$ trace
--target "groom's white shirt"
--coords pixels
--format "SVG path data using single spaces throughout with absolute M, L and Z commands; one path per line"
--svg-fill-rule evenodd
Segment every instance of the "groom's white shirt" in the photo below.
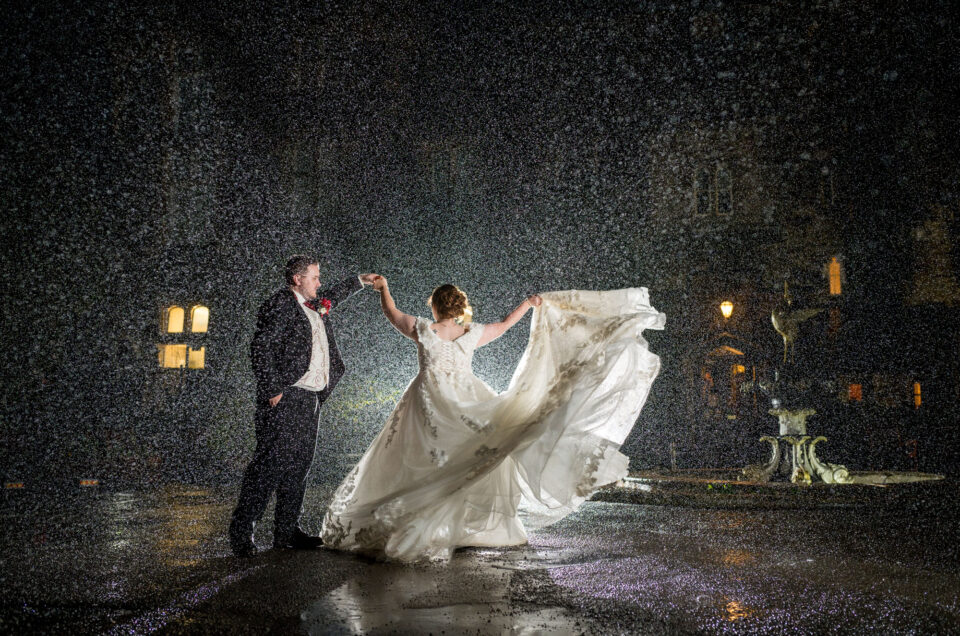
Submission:
M 329 379 L 329 347 L 325 328 L 319 313 L 306 307 L 303 303 L 307 300 L 296 290 L 292 290 L 296 297 L 300 307 L 305 313 L 310 322 L 312 334 L 312 348 L 309 366 L 307 372 L 292 386 L 311 391 L 320 391 L 327 386 Z

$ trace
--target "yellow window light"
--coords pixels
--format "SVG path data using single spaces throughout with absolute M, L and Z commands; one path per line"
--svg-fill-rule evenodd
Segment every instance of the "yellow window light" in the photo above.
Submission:
M 195 333 L 204 333 L 208 331 L 209 312 L 209 308 L 202 305 L 197 305 L 192 307 L 191 312 L 191 331 Z
M 919 382 L 914 382 L 913 387 L 913 392 L 914 404 L 915 408 L 919 408 L 922 404 L 922 400 L 921 385 Z
M 200 369 L 204 368 L 205 362 L 205 347 L 200 347 L 199 349 L 189 348 L 188 368 L 193 369 Z
M 165 331 L 168 333 L 182 333 L 184 328 L 184 321 L 185 313 L 182 307 L 174 305 L 166 309 L 165 314 Z
M 159 366 L 163 368 L 182 368 L 186 366 L 187 358 L 187 346 L 180 344 L 159 344 L 158 347 L 158 358 Z
M 836 257 L 833 257 L 828 265 L 829 291 L 831 295 L 839 295 L 842 293 L 841 266 Z
M 731 301 L 723 301 L 720 305 L 720 310 L 722 314 L 725 319 L 729 319 L 733 312 L 734 306 Z

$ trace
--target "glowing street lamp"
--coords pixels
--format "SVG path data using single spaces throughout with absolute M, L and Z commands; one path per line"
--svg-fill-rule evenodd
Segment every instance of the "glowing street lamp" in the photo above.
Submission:
M 733 312 L 734 304 L 730 301 L 723 301 L 720 305 L 720 309 L 721 313 L 725 319 L 729 319 Z

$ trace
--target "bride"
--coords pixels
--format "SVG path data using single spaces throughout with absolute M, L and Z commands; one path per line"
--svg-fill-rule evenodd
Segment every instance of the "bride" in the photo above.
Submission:
M 380 292 L 383 313 L 397 330 L 417 344 L 419 369 L 375 440 L 335 493 L 323 520 L 322 538 L 326 546 L 405 561 L 448 559 L 458 546 L 516 546 L 527 542 L 526 528 L 542 527 L 571 513 L 599 487 L 620 480 L 627 474 L 628 459 L 618 448 L 632 428 L 660 367 L 659 358 L 648 350 L 642 330 L 663 328 L 665 317 L 650 306 L 645 287 L 610 291 L 563 291 L 530 296 L 500 322 L 484 325 L 471 323 L 467 295 L 451 284 L 436 288 L 429 299 L 433 322 L 398 311 L 385 278 L 379 277 L 373 286 Z M 470 365 L 475 350 L 498 338 L 534 307 L 529 341 L 507 390 L 499 395 L 473 373 Z

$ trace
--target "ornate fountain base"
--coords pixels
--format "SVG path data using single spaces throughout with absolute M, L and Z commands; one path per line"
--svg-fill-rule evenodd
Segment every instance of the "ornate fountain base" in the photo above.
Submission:
M 743 469 L 742 475 L 752 481 L 769 482 L 777 472 L 789 476 L 791 482 L 809 484 L 815 479 L 830 484 L 854 483 L 846 466 L 819 461 L 816 455 L 815 447 L 819 442 L 828 440 L 823 436 L 812 437 L 806 434 L 806 418 L 816 413 L 815 409 L 804 409 L 793 411 L 786 409 L 770 409 L 769 414 L 779 417 L 780 433 L 779 439 L 769 436 L 760 437 L 760 441 L 765 441 L 771 444 L 771 457 L 766 463 L 750 465 Z M 791 446 L 786 454 L 781 454 L 781 441 Z

